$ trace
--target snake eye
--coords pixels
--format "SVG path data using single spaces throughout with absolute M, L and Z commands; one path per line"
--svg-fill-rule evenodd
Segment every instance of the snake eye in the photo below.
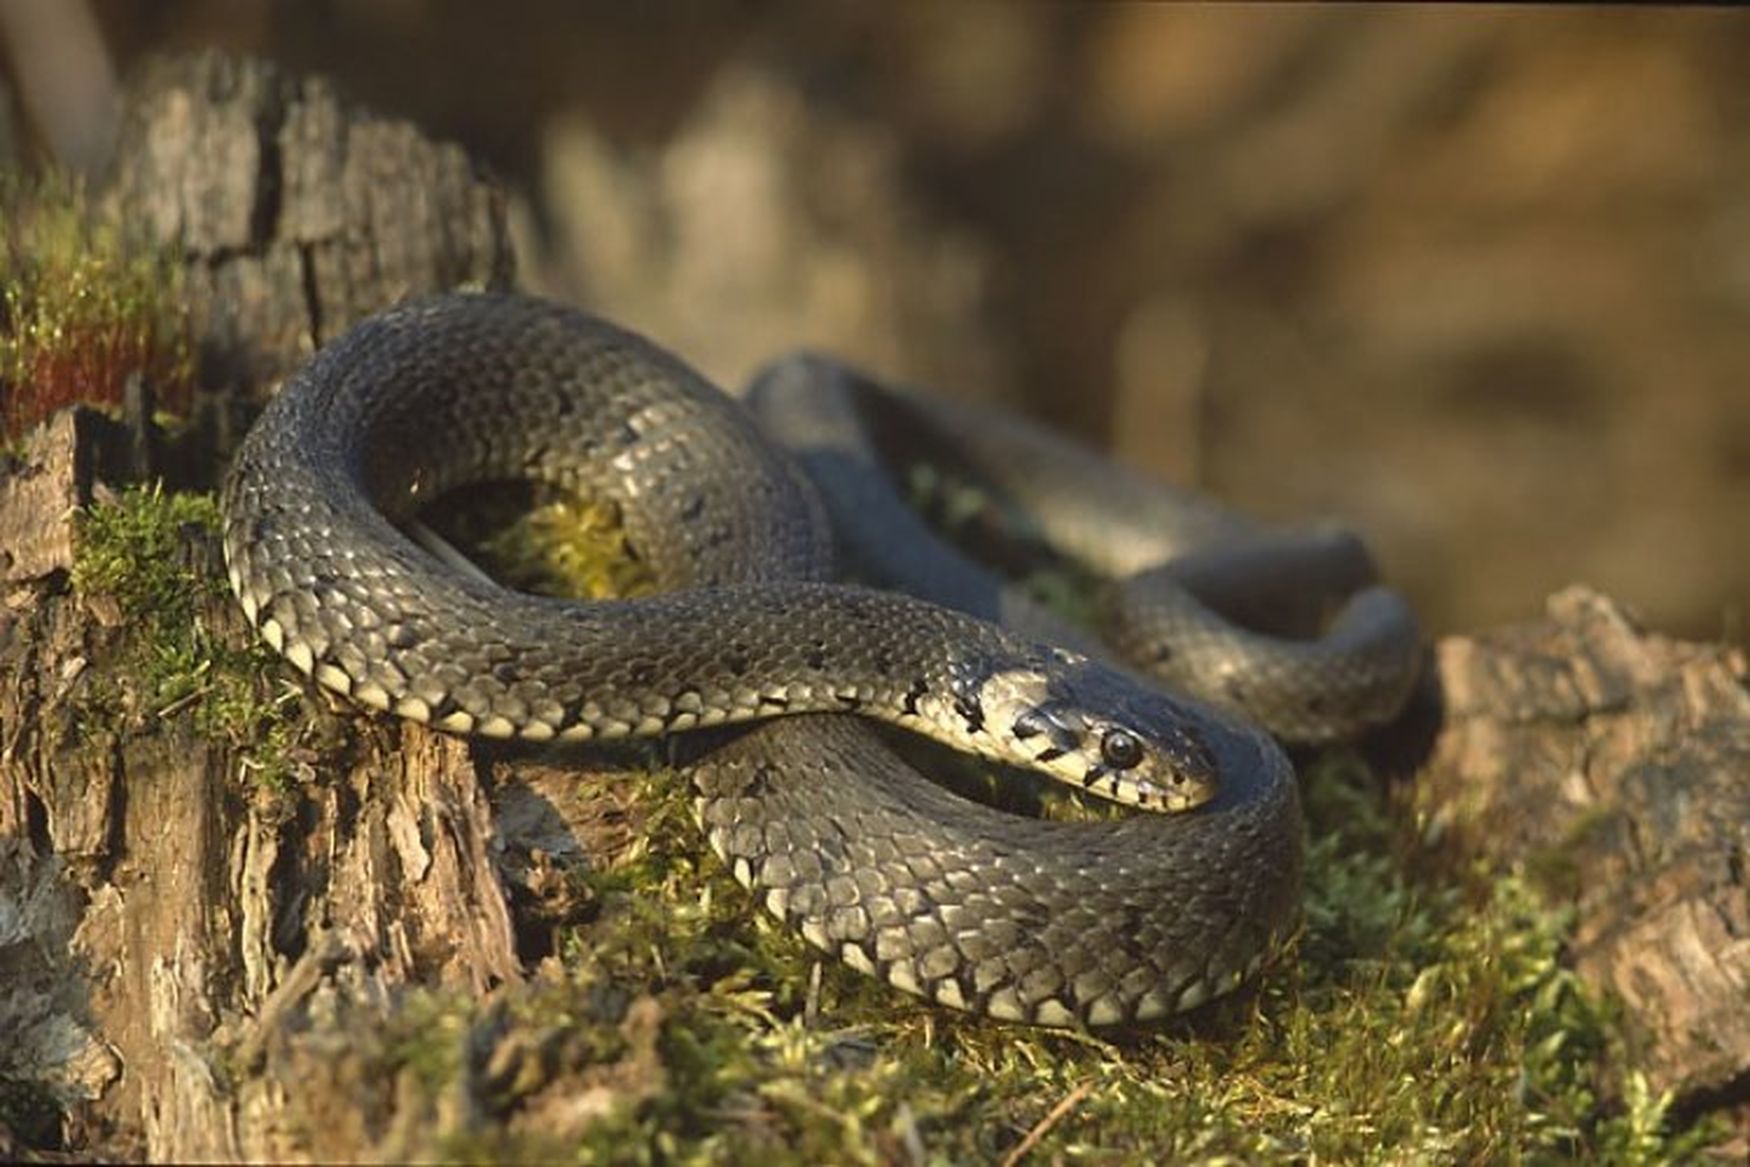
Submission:
M 1102 759 L 1105 764 L 1116 770 L 1129 770 L 1141 762 L 1143 755 L 1143 746 L 1139 739 L 1129 731 L 1115 728 L 1106 731 L 1102 737 L 1100 745 Z

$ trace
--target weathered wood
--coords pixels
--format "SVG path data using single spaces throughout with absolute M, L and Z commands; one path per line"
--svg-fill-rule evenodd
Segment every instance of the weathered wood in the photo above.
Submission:
M 70 592 L 74 508 L 93 503 L 93 479 L 128 463 L 127 432 L 84 410 L 58 415 L 0 475 L 0 537 L 8 602 L 0 618 L 0 1034 L 0 1079 L 50 1083 L 69 1121 L 68 1139 L 88 1151 L 176 1160 L 393 1153 L 418 1141 L 333 1120 L 357 1104 L 338 1081 L 314 1073 L 312 1050 L 333 1054 L 337 1032 L 367 1046 L 401 985 L 446 986 L 474 995 L 524 977 L 499 864 L 505 844 L 467 748 L 414 727 L 356 723 L 313 706 L 299 719 L 289 782 L 258 781 L 239 745 L 200 727 L 190 705 L 155 709 L 142 676 L 149 631 L 102 596 Z M 513 270 L 501 193 L 456 146 L 430 142 L 408 124 L 347 106 L 325 81 L 290 76 L 268 63 L 204 54 L 151 63 L 131 86 L 108 196 L 122 219 L 182 253 L 203 383 L 229 400 L 258 399 L 326 337 L 399 297 L 461 285 L 504 286 Z M 195 619 L 233 652 L 251 640 L 228 596 L 204 591 Z M 216 546 L 191 530 L 184 551 L 191 580 L 222 579 Z M 228 1060 L 241 1058 L 254 1072 L 237 1078 Z
M 410 295 L 467 285 L 505 287 L 514 273 L 502 189 L 487 179 L 458 145 L 430 141 L 411 124 L 350 106 L 324 78 L 291 75 L 269 62 L 214 53 L 151 60 L 130 84 L 109 194 L 128 220 L 187 257 L 188 294 L 195 321 L 203 384 L 259 397 L 317 346 L 369 313 Z
M 283 1126 L 334 1102 L 337 1084 L 307 1080 L 309 1051 L 294 1038 L 333 1041 L 335 1024 L 313 1025 L 305 997 L 325 987 L 352 1016 L 355 1036 L 373 1015 L 379 1024 L 398 985 L 447 986 L 474 996 L 524 977 L 496 849 L 504 843 L 475 764 L 464 744 L 411 726 L 334 717 L 319 704 L 302 716 L 290 784 L 259 782 L 239 750 L 203 731 L 189 708 L 154 708 L 142 683 L 140 622 L 119 620 L 101 597 L 76 596 L 57 570 L 13 597 L 0 645 L 0 981 L 0 1025 L 12 1038 L 0 1052 L 0 1072 L 56 1083 L 60 1102 L 113 1153 L 140 1150 L 157 1159 L 254 1159 L 357 1151 L 362 1143 L 285 1141 Z M 0 515 L 0 525 L 67 527 L 72 467 L 90 456 L 44 439 L 37 477 L 53 476 L 56 489 L 0 495 L 15 508 Z M 251 637 L 229 596 L 211 591 L 195 617 L 222 642 L 241 647 Z M 192 579 L 223 578 L 213 539 L 190 529 L 186 549 Z M 272 1070 L 236 1081 L 220 1063 L 234 1055 Z M 80 429 L 57 422 L 45 434 L 71 443 Z
M 1592 984 L 1621 998 L 1640 1063 L 1660 1089 L 1719 1092 L 1750 1082 L 1750 673 L 1742 649 L 1677 641 L 1643 630 L 1619 603 L 1578 586 L 1551 597 L 1545 621 L 1440 642 L 1436 655 L 1443 714 L 1431 758 L 1418 776 L 1420 799 L 1466 848 L 1504 866 L 1523 865 L 1579 911 L 1572 951 L 1575 969 Z
M 82 450 L 89 451 L 93 443 L 80 440 L 73 430 L 96 415 L 69 409 L 56 415 L 51 422 L 30 432 L 10 472 L 0 478 L 0 580 L 10 585 L 71 569 L 73 552 L 70 524 L 44 521 L 42 517 L 68 513 L 89 500 L 91 467 L 75 463 Z
M 9 587 L 30 584 L 71 569 L 73 553 L 72 527 L 61 519 L 90 502 L 96 483 L 136 476 L 141 465 L 137 431 L 91 408 L 77 407 L 64 410 L 24 436 L 16 454 L 0 456 L 0 584 Z

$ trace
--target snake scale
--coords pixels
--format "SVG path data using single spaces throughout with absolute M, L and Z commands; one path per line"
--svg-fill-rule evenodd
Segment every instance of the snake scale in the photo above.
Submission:
M 710 844 L 766 908 L 845 963 L 944 1005 L 1037 1024 L 1099 1026 L 1145 1021 L 1191 1008 L 1242 983 L 1293 924 L 1299 895 L 1301 825 L 1292 767 L 1271 737 L 1234 713 L 1237 672 L 1214 648 L 1193 650 L 1229 668 L 1204 702 L 1166 693 L 1115 660 L 1049 645 L 981 618 L 1014 601 L 987 591 L 958 610 L 896 592 L 838 583 L 827 511 L 856 496 L 830 440 L 783 452 L 744 408 L 655 344 L 579 311 L 517 295 L 452 295 L 411 302 L 364 321 L 320 351 L 270 402 L 243 442 L 223 491 L 223 543 L 232 587 L 259 634 L 310 677 L 358 702 L 452 732 L 535 742 L 609 740 L 741 725 L 687 768 Z M 522 595 L 438 560 L 398 527 L 430 500 L 466 483 L 529 479 L 617 506 L 627 542 L 666 591 L 648 598 L 584 601 Z M 870 723 L 878 720 L 1153 811 L 1107 821 L 1064 823 L 1025 819 L 952 795 L 901 760 Z M 1239 669 L 1280 641 L 1296 675 L 1319 671 L 1306 645 L 1241 632 L 1208 606 L 1228 567 L 1197 547 L 1228 542 L 1253 569 L 1321 558 L 1235 526 L 1204 503 L 1201 538 L 1174 537 L 1194 568 L 1166 590 L 1183 592 L 1196 625 L 1153 617 L 1184 643 L 1238 644 Z M 1330 633 L 1339 665 L 1325 674 L 1362 676 L 1334 705 L 1377 721 L 1394 713 L 1411 678 L 1376 679 L 1413 655 L 1415 632 L 1400 601 L 1359 597 Z M 767 387 L 831 381 L 832 363 L 810 357 L 779 363 L 760 380 Z M 1334 703 L 1317 692 L 1289 696 L 1315 712 L 1321 738 Z M 803 414 L 756 386 L 752 399 L 763 415 Z M 1055 457 L 1048 440 L 1023 432 L 1031 457 Z M 893 548 L 887 561 L 927 559 L 934 551 Z M 853 558 L 867 560 L 875 545 L 852 535 Z

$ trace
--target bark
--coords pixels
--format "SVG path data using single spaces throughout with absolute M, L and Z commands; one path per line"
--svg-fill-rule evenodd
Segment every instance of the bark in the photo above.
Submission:
M 416 1107 L 359 1108 L 358 1098 L 399 1088 L 367 1079 L 402 986 L 443 986 L 473 996 L 526 977 L 509 906 L 510 874 L 541 874 L 580 855 L 556 839 L 547 797 L 509 773 L 497 783 L 501 815 L 547 845 L 534 860 L 507 839 L 467 746 L 416 728 L 337 717 L 319 697 L 300 695 L 287 778 L 260 781 L 247 743 L 228 742 L 199 723 L 194 704 L 156 708 L 143 676 L 150 632 L 107 597 L 70 590 L 75 510 L 101 500 L 101 476 L 137 457 L 136 434 L 87 410 L 58 414 L 0 474 L 0 564 L 8 600 L 0 618 L 0 1034 L 0 1086 L 47 1082 L 68 1123 L 59 1138 L 90 1153 L 171 1160 L 393 1157 L 431 1137 L 432 1122 Z M 267 63 L 204 55 L 152 64 L 132 88 L 111 193 L 124 219 L 183 252 L 205 382 L 234 399 L 257 398 L 326 336 L 397 297 L 464 284 L 504 285 L 512 269 L 501 190 L 480 176 L 459 148 L 427 142 L 412 126 L 346 107 L 323 80 L 291 78 Z M 251 641 L 228 595 L 203 590 L 195 619 L 228 652 Z M 192 581 L 224 578 L 211 534 L 189 529 L 181 546 Z M 570 909 L 561 895 L 523 887 L 517 893 L 556 920 Z M 17 1147 L 0 1123 L 0 1154 Z M 212 467 L 178 476 L 210 482 Z
M 358 718 L 310 689 L 292 697 L 288 774 L 275 782 L 262 779 L 246 744 L 217 739 L 188 702 L 155 707 L 142 662 L 153 649 L 139 620 L 123 618 L 109 597 L 70 590 L 68 554 L 8 572 L 8 603 L 0 630 L 0 1033 L 0 1083 L 48 1082 L 69 1123 L 64 1141 L 91 1153 L 168 1160 L 396 1159 L 431 1150 L 435 1132 L 468 1127 L 468 1114 L 433 1114 L 410 1084 L 376 1077 L 385 1049 L 406 1027 L 404 989 L 433 986 L 474 1000 L 525 981 L 556 927 L 587 907 L 568 897 L 563 873 L 630 836 L 611 789 L 585 804 L 579 775 L 529 762 L 495 762 L 461 742 L 408 724 Z M 39 489 L 0 493 L 0 529 L 62 530 L 48 545 L 70 550 L 68 501 L 101 505 L 102 492 L 73 478 L 117 426 L 82 410 L 61 415 L 40 433 L 21 476 Z M 225 650 L 240 650 L 253 639 L 228 593 L 205 588 L 195 618 Z M 181 550 L 191 580 L 221 580 L 223 567 L 211 532 L 188 527 Z M 635 1068 L 652 1065 L 657 1014 L 646 1001 L 623 1011 Z M 262 669 L 255 697 L 272 701 L 276 682 Z
M 1643 630 L 1622 604 L 1577 586 L 1550 597 L 1546 620 L 1477 635 L 1447 638 L 1436 647 L 1439 727 L 1430 758 L 1417 776 L 1419 796 L 1464 851 L 1488 857 L 1500 866 L 1524 865 L 1579 913 L 1571 950 L 1575 969 L 1593 986 L 1621 998 L 1638 1061 L 1659 1089 L 1728 1096 L 1750 1084 L 1750 670 L 1740 648 L 1677 641 Z
M 458 145 L 432 142 L 410 124 L 348 105 L 325 78 L 290 75 L 269 62 L 210 53 L 149 60 L 129 88 L 108 192 L 127 220 L 186 257 L 187 293 L 197 335 L 201 383 L 229 394 L 259 399 L 317 346 L 375 310 L 407 296 L 462 286 L 507 287 L 514 272 L 502 188 L 487 179 Z M 224 428 L 218 440 L 225 449 L 234 435 Z

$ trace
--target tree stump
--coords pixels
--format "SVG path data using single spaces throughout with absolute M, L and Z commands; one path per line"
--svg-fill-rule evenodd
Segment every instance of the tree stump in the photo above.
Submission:
M 323 342 L 375 310 L 413 294 L 465 286 L 508 287 L 514 271 L 502 190 L 455 144 L 433 142 L 412 125 L 348 105 L 325 78 L 293 76 L 267 61 L 209 53 L 149 60 L 129 87 L 108 194 L 127 220 L 184 256 L 203 386 L 258 399 Z
M 401 1113 L 402 1128 L 369 1130 L 327 1119 L 357 1106 L 340 1035 L 363 1039 L 401 985 L 442 985 L 473 995 L 525 976 L 513 931 L 505 872 L 514 862 L 466 745 L 413 727 L 358 724 L 303 696 L 257 689 L 253 699 L 302 708 L 276 780 L 251 780 L 251 753 L 199 724 L 206 693 L 160 705 L 152 688 L 150 615 L 71 590 L 75 511 L 105 497 L 99 471 L 122 464 L 133 443 L 126 429 L 88 410 L 72 410 L 43 427 L 0 478 L 0 565 L 8 595 L 0 620 L 0 978 L 0 1082 L 54 1081 L 69 1144 L 113 1155 L 173 1160 L 393 1156 L 411 1146 L 420 1116 Z M 268 63 L 205 54 L 152 63 L 131 89 L 110 195 L 123 219 L 183 253 L 204 384 L 236 402 L 257 399 L 326 337 L 396 298 L 463 285 L 505 286 L 512 270 L 502 195 L 456 146 L 431 143 L 410 125 L 345 106 L 325 81 L 290 77 Z M 220 653 L 242 651 L 252 639 L 228 595 L 213 534 L 190 524 L 168 547 L 194 600 L 191 622 Z M 324 1019 L 311 1021 L 311 994 L 325 991 Z M 211 482 L 212 466 L 182 478 Z
M 243 1118 L 269 1077 L 237 1092 L 224 1085 L 213 1050 L 268 1041 L 318 969 L 333 971 L 346 953 L 372 952 L 371 967 L 356 973 L 373 993 L 406 983 L 452 984 L 475 992 L 521 976 L 503 886 L 487 846 L 494 830 L 476 769 L 461 743 L 385 726 L 363 727 L 313 708 L 294 752 L 297 770 L 331 776 L 316 786 L 251 783 L 241 753 L 200 732 L 188 709 L 155 707 L 144 675 L 141 625 L 105 602 L 66 590 L 67 560 L 12 571 L 0 660 L 0 857 L 19 916 L 0 944 L 0 980 L 7 988 L 0 1030 L 13 1034 L 11 1076 L 36 1074 L 66 1083 L 65 1103 L 95 1147 L 166 1159 L 274 1158 L 290 1151 Z M 90 413 L 63 414 L 42 436 L 36 475 L 57 488 L 10 499 L 6 523 L 65 531 L 71 523 L 65 499 L 92 500 L 70 477 L 106 425 Z M 202 587 L 194 618 L 224 644 L 242 645 L 248 636 L 227 594 Z M 211 534 L 189 528 L 177 548 L 189 581 L 223 578 Z M 310 1083 L 293 1080 L 276 1085 L 305 1095 Z

